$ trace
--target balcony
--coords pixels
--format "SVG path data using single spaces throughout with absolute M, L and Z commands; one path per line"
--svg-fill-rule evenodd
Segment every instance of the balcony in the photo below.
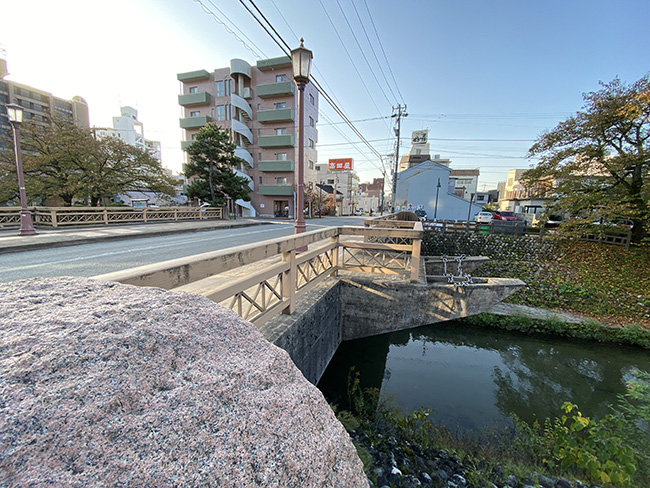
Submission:
M 280 109 L 270 110 L 258 111 L 257 116 L 258 121 L 262 123 L 275 122 L 287 122 L 295 120 L 294 110 L 289 108 L 284 109 Z
M 281 56 L 283 57 L 271 58 L 262 60 L 258 60 L 256 66 L 261 71 L 268 71 L 283 68 L 291 68 L 292 66 L 291 58 L 288 56 Z
M 260 161 L 258 164 L 258 170 L 266 172 L 293 172 L 295 168 L 295 164 L 294 161 L 286 160 L 273 160 L 269 161 Z
M 186 149 L 195 141 L 189 140 L 184 140 L 186 141 L 181 141 L 181 149 L 184 151 L 188 150 Z
M 258 147 L 263 148 L 293 147 L 294 147 L 294 135 L 286 135 L 263 136 L 258 136 Z
M 293 186 L 289 185 L 260 185 L 259 190 L 259 194 L 266 196 L 293 196 L 294 192 Z
M 177 79 L 182 82 L 204 81 L 210 79 L 210 74 L 205 70 L 197 70 L 199 71 L 186 72 L 177 74 Z
M 195 93 L 178 95 L 178 101 L 179 105 L 184 106 L 191 106 L 209 104 L 211 101 L 211 97 L 209 93 L 205 92 L 201 92 L 199 93 Z
M 200 128 L 207 124 L 207 123 L 212 121 L 212 118 L 208 116 L 201 116 L 197 117 L 181 118 L 180 121 L 180 127 L 184 129 Z
M 278 97 L 289 96 L 293 96 L 295 92 L 295 84 L 291 81 L 287 81 L 283 82 L 279 82 L 261 85 L 257 85 L 257 97 L 264 99 Z

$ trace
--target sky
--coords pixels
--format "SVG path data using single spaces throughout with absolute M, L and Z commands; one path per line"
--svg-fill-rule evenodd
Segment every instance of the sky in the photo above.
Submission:
M 318 163 L 326 163 L 329 158 L 351 157 L 362 182 L 369 182 L 394 166 L 389 156 L 396 150 L 394 107 L 405 104 L 408 115 L 401 122 L 400 155 L 407 154 L 413 130 L 429 129 L 430 152 L 452 160 L 451 169 L 480 169 L 479 190 L 490 190 L 506 178 L 508 169 L 531 167 L 536 161 L 525 157 L 536 138 L 582 108 L 583 93 L 598 90 L 600 82 L 608 82 L 617 77 L 629 84 L 648 74 L 650 0 L 642 0 L 366 0 L 252 0 L 290 47 L 297 47 L 301 36 L 314 56 L 313 75 L 384 160 L 373 155 L 321 96 L 319 120 Z M 6 52 L 10 80 L 42 89 L 65 99 L 78 95 L 88 101 L 91 126 L 108 127 L 123 105 L 136 107 L 146 138 L 162 142 L 162 164 L 179 173 L 183 160 L 177 73 L 228 67 L 231 58 L 242 58 L 253 64 L 258 60 L 284 54 L 244 7 L 254 9 L 249 0 L 113 0 L 106 2 L 83 0 L 23 0 L 4 3 L 0 28 L 0 45 Z

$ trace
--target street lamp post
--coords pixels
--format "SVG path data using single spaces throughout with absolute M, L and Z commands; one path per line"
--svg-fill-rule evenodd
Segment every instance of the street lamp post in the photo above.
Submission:
M 25 236 L 33 235 L 37 234 L 33 226 L 31 214 L 27 206 L 27 202 L 22 163 L 20 141 L 20 126 L 23 116 L 23 108 L 19 105 L 11 103 L 6 105 L 8 118 L 13 130 L 14 144 L 17 171 L 19 187 L 19 194 L 21 207 L 20 218 L 20 235 Z
M 291 51 L 293 74 L 294 79 L 299 91 L 298 103 L 299 107 L 298 128 L 298 172 L 297 213 L 294 228 L 294 234 L 305 233 L 306 227 L 304 219 L 304 112 L 304 95 L 305 87 L 309 80 L 310 71 L 312 56 L 312 52 L 304 47 L 304 40 L 302 39 L 299 47 Z M 297 251 L 305 251 L 307 248 L 303 246 Z
M 438 178 L 438 180 L 436 188 L 436 196 L 434 214 L 434 220 L 438 219 L 437 218 L 437 214 L 438 200 L 439 192 L 441 185 L 440 178 Z

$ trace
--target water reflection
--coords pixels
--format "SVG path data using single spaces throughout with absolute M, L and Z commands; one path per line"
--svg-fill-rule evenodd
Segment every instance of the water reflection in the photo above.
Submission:
M 577 403 L 585 415 L 599 417 L 607 413 L 607 405 L 616 402 L 616 395 L 625 392 L 625 383 L 634 369 L 650 370 L 650 360 L 647 351 L 582 341 L 569 341 L 547 336 L 535 336 L 467 326 L 461 322 L 456 321 L 347 342 L 341 345 L 319 385 L 329 402 L 346 407 L 346 378 L 352 365 L 360 372 L 362 388 L 375 387 L 380 389 L 382 398 L 392 397 L 396 406 L 406 413 L 420 407 L 433 409 L 435 420 L 454 430 L 462 429 L 478 432 L 487 427 L 503 424 L 511 411 L 528 421 L 557 415 L 564 400 Z

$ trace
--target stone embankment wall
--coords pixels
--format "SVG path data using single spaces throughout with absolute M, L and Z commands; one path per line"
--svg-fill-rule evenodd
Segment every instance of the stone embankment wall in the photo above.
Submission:
M 118 486 L 323 487 L 368 486 L 363 467 L 347 434 L 319 391 L 304 378 L 286 352 L 266 341 L 254 326 L 204 297 L 79 278 L 21 280 L 0 286 L 0 487 L 61 486 L 73 487 Z

